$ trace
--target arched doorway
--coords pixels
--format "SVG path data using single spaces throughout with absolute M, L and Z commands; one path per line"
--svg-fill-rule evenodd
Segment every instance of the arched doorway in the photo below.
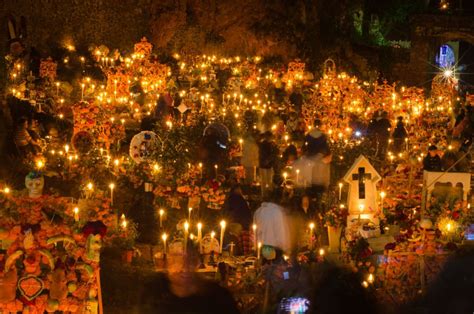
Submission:
M 470 91 L 471 93 L 474 92 L 474 45 L 469 42 L 462 40 L 450 40 L 438 46 L 434 59 L 434 64 L 437 69 L 441 71 L 446 71 L 447 74 L 454 75 L 459 81 L 459 87 L 462 92 Z

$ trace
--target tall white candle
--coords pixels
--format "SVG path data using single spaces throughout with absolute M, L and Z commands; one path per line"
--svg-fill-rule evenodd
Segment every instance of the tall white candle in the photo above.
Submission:
M 164 232 L 162 236 L 163 244 L 163 254 L 166 254 L 167 249 L 166 242 L 167 238 L 167 234 L 165 233 Z
M 315 225 L 312 221 L 309 225 L 310 232 L 309 233 L 309 247 L 312 248 L 313 246 L 313 230 L 315 226 Z
M 189 223 L 186 221 L 184 224 L 184 254 L 186 254 L 187 250 L 187 244 L 189 228 Z
M 74 219 L 76 222 L 79 221 L 79 208 L 77 207 L 76 206 L 73 210 L 74 214 Z
M 109 186 L 110 190 L 111 202 L 111 206 L 113 206 L 113 202 L 114 198 L 113 199 L 114 193 L 115 184 L 114 183 L 110 183 Z
M 199 252 L 202 253 L 202 247 L 201 243 L 202 239 L 202 224 L 200 221 L 197 225 L 198 232 L 197 235 L 197 240 L 199 247 Z
M 254 240 L 254 249 L 257 250 L 257 235 L 256 231 L 257 229 L 257 225 L 255 224 L 252 225 Z
M 164 227 L 162 225 L 162 221 L 164 213 L 164 211 L 165 210 L 161 209 L 159 211 L 159 220 L 160 228 Z
M 225 230 L 226 226 L 226 223 L 223 219 L 220 223 L 221 230 L 220 235 L 219 252 L 220 253 L 222 253 L 224 237 Z

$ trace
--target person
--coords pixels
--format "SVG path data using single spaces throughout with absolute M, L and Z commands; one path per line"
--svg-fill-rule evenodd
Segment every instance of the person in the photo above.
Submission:
M 435 145 L 431 145 L 428 149 L 428 153 L 423 160 L 423 170 L 436 172 L 437 171 L 441 171 L 441 159 L 438 153 L 437 147 Z
M 408 135 L 408 133 L 405 127 L 405 125 L 403 121 L 403 116 L 402 118 L 401 116 L 397 118 L 397 122 L 396 126 L 392 135 L 394 142 L 394 152 L 398 153 L 402 151 L 403 149 L 403 145 Z
M 308 192 L 312 197 L 316 199 L 316 209 L 319 209 L 322 205 L 322 196 L 329 186 L 330 180 L 330 163 L 332 158 L 326 135 L 320 130 L 320 120 L 316 119 L 314 123 L 314 128 L 308 134 L 305 140 L 306 150 L 306 154 L 312 163 L 311 189 Z
M 447 152 L 445 153 L 441 159 L 441 167 L 443 171 L 458 172 L 469 172 L 469 161 L 467 157 L 464 152 L 460 150 L 462 144 L 456 140 L 451 142 Z
M 274 169 L 276 165 L 277 161 L 278 148 L 277 147 L 273 140 L 273 135 L 269 130 L 263 134 L 263 140 L 259 144 L 259 170 L 261 183 L 262 195 L 263 195 L 273 190 L 273 183 Z
M 26 155 L 30 153 L 37 154 L 40 150 L 40 144 L 33 139 L 28 131 L 28 120 L 25 118 L 21 118 L 18 123 L 15 134 L 14 141 L 19 151 L 22 155 Z
M 256 181 L 256 171 L 258 167 L 259 163 L 259 148 L 256 140 L 254 134 L 249 132 L 243 139 L 242 148 L 242 156 L 241 163 L 244 168 L 245 172 L 245 183 L 250 184 Z
M 386 111 L 382 111 L 376 119 L 375 124 L 375 128 L 374 132 L 378 147 L 377 154 L 380 158 L 386 155 L 387 146 L 388 144 L 388 140 L 390 136 L 390 132 L 391 126 L 390 122 L 388 119 L 388 115 Z
M 314 269 L 312 276 L 314 281 L 312 284 L 313 289 L 310 298 L 309 314 L 330 314 L 361 313 L 371 314 L 380 313 L 374 296 L 369 289 L 364 288 L 361 284 L 362 280 L 360 272 L 357 273 L 348 268 L 338 266 L 329 262 L 325 262 Z
M 290 242 L 290 230 L 287 216 L 283 208 L 276 203 L 280 200 L 279 190 L 274 190 L 271 195 L 264 196 L 264 201 L 254 214 L 254 221 L 257 226 L 257 239 L 265 246 L 269 246 L 275 249 L 277 256 L 289 251 L 291 245 Z
M 283 151 L 282 158 L 283 166 L 286 167 L 286 166 L 290 166 L 294 163 L 298 156 L 298 154 L 296 146 L 292 144 L 291 144 Z
M 237 305 L 229 291 L 212 281 L 203 278 L 199 276 L 196 270 L 200 262 L 199 254 L 192 241 L 188 241 L 186 255 L 176 252 L 172 252 L 167 255 L 166 264 L 168 275 L 164 280 L 157 278 L 148 284 L 145 290 L 145 295 L 142 297 L 143 301 L 149 308 L 141 310 L 141 313 L 162 313 L 170 314 L 177 313 L 214 314 L 223 313 L 238 314 L 239 312 Z
M 474 262 L 474 255 L 472 250 L 458 250 L 447 262 L 441 271 L 431 284 L 427 288 L 427 290 L 420 299 L 415 300 L 397 311 L 399 313 L 416 314 L 420 313 L 441 314 L 447 313 L 454 314 L 471 313 L 474 308 L 474 298 L 472 298 L 472 291 L 474 291 L 474 269 L 472 266 Z
M 313 128 L 305 137 L 304 151 L 306 155 L 311 157 L 318 154 L 322 154 L 326 156 L 330 154 L 330 149 L 328 144 L 327 137 L 320 129 L 321 125 L 321 121 L 319 119 L 315 119 L 313 124 Z
M 231 189 L 229 194 L 224 204 L 223 212 L 225 217 L 229 220 L 231 224 L 236 225 L 233 229 L 237 235 L 239 239 L 239 244 L 240 252 L 244 255 L 250 254 L 250 234 L 249 232 L 252 219 L 252 214 L 249 205 L 242 195 L 242 191 L 239 185 L 234 185 Z

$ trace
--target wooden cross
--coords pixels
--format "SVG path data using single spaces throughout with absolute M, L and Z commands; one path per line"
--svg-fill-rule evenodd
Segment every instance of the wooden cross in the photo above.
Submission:
M 359 199 L 365 199 L 365 179 L 371 179 L 371 174 L 369 173 L 365 173 L 365 167 L 359 167 L 358 169 L 358 173 L 356 174 L 352 174 L 352 180 L 357 180 L 358 182 Z

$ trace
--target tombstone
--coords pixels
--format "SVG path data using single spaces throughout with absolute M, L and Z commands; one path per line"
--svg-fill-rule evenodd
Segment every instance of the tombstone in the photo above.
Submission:
M 345 175 L 343 179 L 349 185 L 349 189 L 347 201 L 348 209 L 349 213 L 348 218 L 348 227 L 352 224 L 354 220 L 368 220 L 377 225 L 379 224 L 378 218 L 374 217 L 377 210 L 377 197 L 378 195 L 376 186 L 377 182 L 381 180 L 381 177 L 365 156 L 360 155 Z
M 471 186 L 471 172 L 436 172 L 424 171 L 423 174 L 422 206 L 423 214 L 426 208 L 428 200 L 430 200 L 432 194 L 436 183 L 449 183 L 453 187 L 458 186 L 462 186 L 462 200 L 467 201 Z

